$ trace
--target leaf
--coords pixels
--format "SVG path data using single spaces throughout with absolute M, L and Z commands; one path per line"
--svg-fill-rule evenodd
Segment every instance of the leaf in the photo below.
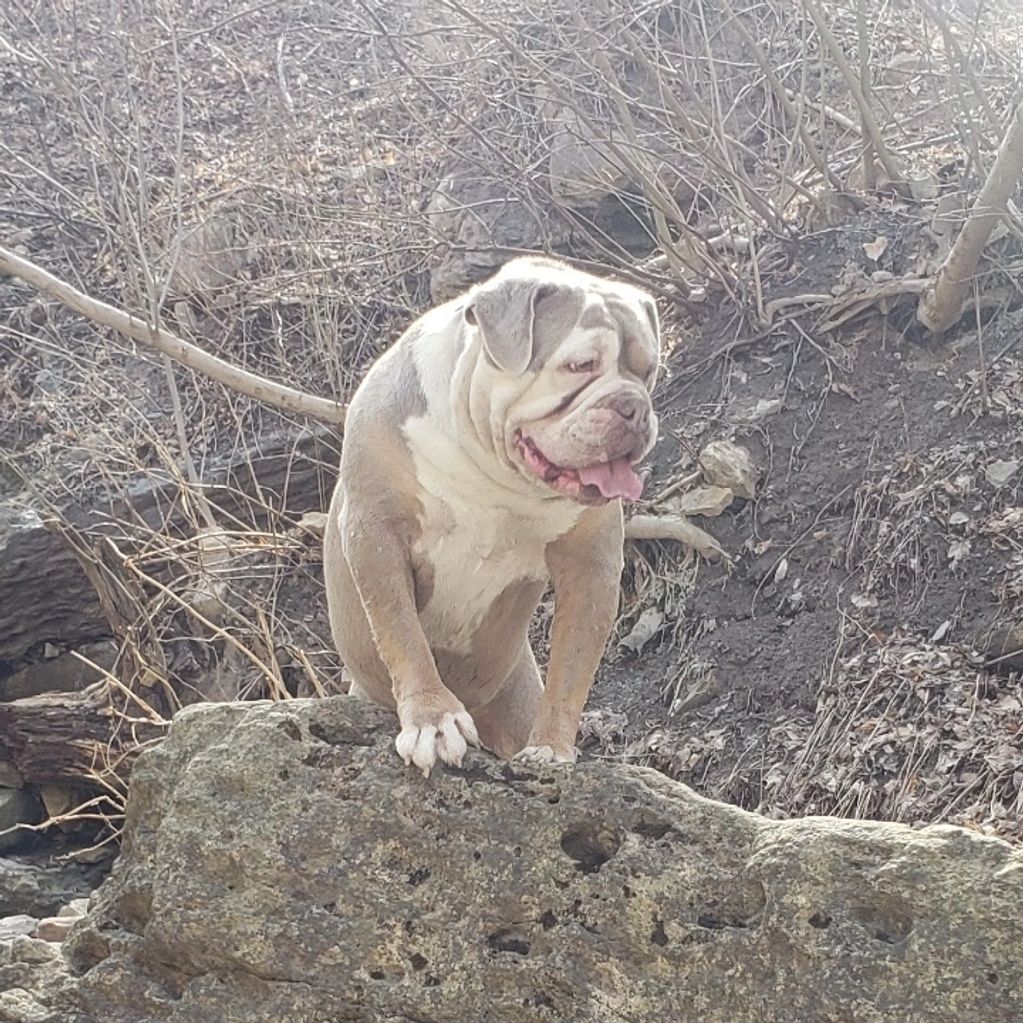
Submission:
M 639 617 L 628 634 L 619 642 L 619 646 L 630 650 L 634 653 L 639 654 L 645 646 L 659 631 L 664 621 L 664 614 L 658 608 L 647 608 Z
M 858 404 L 860 400 L 850 386 L 841 382 L 832 382 L 830 390 L 834 393 L 843 394 Z
M 991 463 L 985 468 L 985 477 L 991 485 L 999 488 L 1005 485 L 1019 470 L 1021 462 L 1013 460 L 999 460 Z
M 864 244 L 863 248 L 868 258 L 876 262 L 880 259 L 887 249 L 888 245 L 888 239 L 884 236 L 878 235 L 875 240 Z
M 711 486 L 698 486 L 682 495 L 674 504 L 678 512 L 684 515 L 700 515 L 710 517 L 715 517 L 719 515 L 731 504 L 734 499 L 733 491 L 727 487 Z

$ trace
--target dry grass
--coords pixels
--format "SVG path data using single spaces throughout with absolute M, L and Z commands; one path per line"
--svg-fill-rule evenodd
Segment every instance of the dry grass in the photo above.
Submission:
M 971 658 L 960 649 L 897 633 L 882 639 L 866 636 L 859 651 L 842 661 L 830 682 L 823 684 L 812 725 L 796 722 L 779 725 L 775 740 L 790 754 L 783 763 L 769 767 L 763 779 L 762 805 L 778 813 L 825 814 L 871 819 L 954 823 L 991 830 L 1009 838 L 1022 839 L 1023 789 L 1019 766 L 1023 740 L 1023 709 L 1016 679 L 985 672 L 982 658 Z

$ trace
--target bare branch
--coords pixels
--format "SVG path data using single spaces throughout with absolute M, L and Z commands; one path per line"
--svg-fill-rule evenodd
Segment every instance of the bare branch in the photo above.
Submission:
M 828 25 L 822 12 L 815 0 L 803 0 L 803 6 L 816 27 L 822 41 L 842 75 L 859 108 L 865 138 L 874 149 L 889 179 L 896 184 L 902 181 L 903 175 L 885 143 L 871 104 L 869 95 L 865 93 L 861 81 L 850 65 L 838 41 Z
M 712 562 L 723 558 L 727 561 L 732 560 L 715 538 L 689 521 L 684 515 L 671 514 L 661 515 L 639 514 L 627 519 L 625 525 L 625 535 L 627 539 L 642 540 L 671 540 L 676 541 L 696 551 L 707 560 Z
M 1023 174 L 1023 102 L 1020 102 L 1003 139 L 988 177 L 972 207 L 965 223 L 939 273 L 933 288 L 924 294 L 917 310 L 917 318 L 930 332 L 939 333 L 956 323 L 962 315 L 964 305 L 972 290 L 972 282 L 983 251 L 997 222 L 1006 214 L 1007 205 Z
M 336 425 L 343 425 L 347 408 L 340 403 L 308 394 L 278 383 L 234 365 L 193 345 L 163 328 L 154 327 L 135 316 L 83 293 L 32 262 L 17 255 L 8 249 L 0 246 L 0 270 L 20 279 L 44 292 L 92 321 L 115 330 L 160 352 L 187 367 L 202 373 L 228 388 L 287 411 L 311 416 Z

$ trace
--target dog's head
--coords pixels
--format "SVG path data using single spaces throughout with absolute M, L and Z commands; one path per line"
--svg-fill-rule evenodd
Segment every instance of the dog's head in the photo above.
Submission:
M 526 257 L 510 261 L 492 278 L 470 291 L 464 307 L 465 322 L 478 333 L 483 354 L 469 394 L 470 412 L 481 439 L 487 436 L 496 456 L 537 486 L 584 503 L 602 503 L 615 498 L 638 500 L 643 487 L 634 467 L 650 450 L 658 433 L 650 396 L 659 367 L 659 327 L 656 307 L 651 297 L 638 288 L 592 276 L 551 260 Z

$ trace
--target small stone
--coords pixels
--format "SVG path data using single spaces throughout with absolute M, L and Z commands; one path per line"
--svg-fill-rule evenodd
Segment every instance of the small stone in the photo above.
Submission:
M 48 817 L 57 818 L 74 808 L 77 802 L 74 791 L 68 786 L 47 784 L 39 786 L 38 791 Z
M 23 935 L 14 938 L 12 944 L 12 961 L 30 964 L 43 964 L 51 961 L 60 955 L 60 950 L 50 943 L 27 935 Z
M 1019 470 L 1021 462 L 1014 460 L 1000 460 L 990 463 L 985 469 L 985 477 L 991 485 L 999 488 L 1005 485 Z
M 1006 627 L 1001 627 L 994 630 L 980 641 L 981 650 L 986 655 L 986 668 L 1004 673 L 1023 671 L 1023 623 L 1014 623 Z
M 72 900 L 58 911 L 57 917 L 71 917 L 78 918 L 86 915 L 89 904 L 89 897 L 77 898 Z
M 297 524 L 297 529 L 301 532 L 307 532 L 317 538 L 322 538 L 325 532 L 327 520 L 326 513 L 315 511 L 311 511 L 304 514 Z
M 748 451 L 744 448 L 730 441 L 721 440 L 709 443 L 700 453 L 699 462 L 708 484 L 729 488 L 737 496 L 750 499 L 754 498 L 759 474 Z
M 82 918 L 78 916 L 58 916 L 40 920 L 34 931 L 34 936 L 41 940 L 53 943 L 63 942 L 70 930 Z
M 0 918 L 0 940 L 12 940 L 18 936 L 31 935 L 39 922 L 33 917 L 26 914 L 19 914 Z
M 0 855 L 0 917 L 18 914 L 27 914 L 37 919 L 57 915 L 61 908 L 82 901 L 99 883 L 106 872 L 104 866 L 91 866 L 73 862 L 51 863 L 25 862 Z

